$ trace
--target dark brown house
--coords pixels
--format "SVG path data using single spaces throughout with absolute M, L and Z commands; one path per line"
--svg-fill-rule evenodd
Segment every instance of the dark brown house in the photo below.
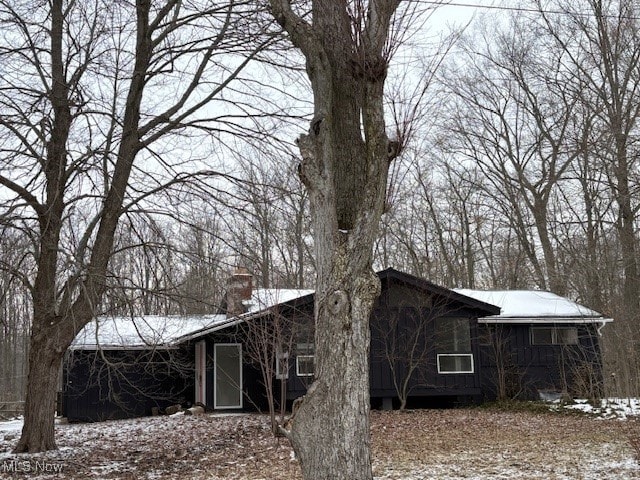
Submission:
M 378 273 L 383 287 L 371 316 L 370 394 L 373 407 L 416 406 L 479 402 L 500 397 L 528 398 L 563 392 L 576 394 L 597 393 L 602 381 L 599 335 L 602 327 L 611 319 L 548 292 L 487 292 L 451 290 L 390 268 Z M 251 350 L 255 326 L 279 325 L 274 358 L 274 382 L 285 382 L 288 402 L 302 395 L 314 377 L 313 319 L 314 299 L 313 291 L 251 289 L 251 276 L 241 271 L 234 276 L 228 296 L 228 314 L 192 317 L 148 317 L 133 319 L 98 319 L 79 334 L 64 363 L 61 393 L 61 412 L 71 420 L 87 421 L 150 414 L 152 407 L 163 408 L 172 403 L 202 403 L 213 410 L 237 410 L 265 407 L 264 378 Z

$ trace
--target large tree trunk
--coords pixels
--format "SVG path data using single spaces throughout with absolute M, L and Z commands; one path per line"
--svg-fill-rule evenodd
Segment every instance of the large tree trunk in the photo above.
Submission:
M 140 108 L 145 82 L 145 75 L 151 58 L 152 42 L 149 24 L 150 0 L 137 0 L 137 32 L 134 74 L 130 84 L 125 111 L 123 133 L 110 186 L 103 205 L 96 237 L 86 269 L 86 275 L 82 280 L 73 276 L 65 285 L 61 295 L 58 288 L 58 255 L 61 227 L 64 215 L 64 196 L 66 184 L 66 143 L 71 123 L 69 111 L 69 94 L 62 67 L 61 46 L 63 15 L 62 0 L 55 0 L 52 4 L 52 68 L 55 79 L 51 100 L 55 110 L 55 123 L 51 137 L 47 145 L 47 202 L 44 208 L 38 210 L 41 242 L 38 269 L 33 291 L 34 313 L 30 342 L 29 367 L 24 427 L 15 452 L 38 452 L 56 448 L 53 428 L 58 371 L 64 354 L 78 332 L 92 319 L 106 289 L 106 273 L 132 167 L 136 155 L 140 148 L 139 133 Z
M 56 345 L 58 323 L 61 319 L 57 314 L 57 275 L 59 244 L 64 212 L 64 193 L 66 181 L 67 155 L 67 142 L 71 125 L 70 105 L 68 84 L 65 77 L 62 50 L 64 17 L 62 0 L 54 0 L 51 5 L 51 70 L 53 79 L 50 100 L 54 113 L 54 121 L 51 136 L 46 146 L 46 165 L 44 171 L 46 179 L 46 206 L 37 209 L 40 232 L 40 248 L 37 260 L 38 270 L 33 289 L 33 300 L 34 316 L 31 328 L 24 427 L 15 452 L 38 452 L 55 448 L 54 424 L 56 385 L 61 359 L 67 346 Z
M 29 360 L 29 367 L 24 418 L 24 425 L 21 437 L 14 452 L 38 452 L 55 449 L 54 424 L 56 397 L 59 370 L 65 350 L 52 344 L 55 340 L 53 336 L 46 336 L 41 335 L 33 338 L 30 345 Z
M 316 291 L 316 378 L 295 416 L 290 437 L 301 463 L 305 479 L 333 479 L 337 478 L 368 479 L 372 478 L 369 433 L 369 317 L 373 303 L 379 292 L 379 282 L 369 267 L 359 272 L 350 271 L 346 258 L 350 253 L 346 250 L 336 252 L 334 268 L 321 284 L 323 288 Z
M 379 282 L 372 269 L 372 252 L 385 202 L 388 165 L 398 152 L 398 146 L 386 137 L 383 108 L 383 93 L 388 63 L 386 52 L 390 22 L 398 2 L 385 0 L 351 3 L 319 0 L 312 3 L 312 23 L 308 23 L 293 12 L 289 0 L 271 0 L 273 14 L 305 56 L 314 96 L 314 116 L 308 134 L 297 139 L 303 161 L 298 172 L 309 193 L 317 268 L 315 307 L 315 380 L 294 415 L 291 430 L 288 435 L 299 458 L 305 479 L 332 479 L 368 480 L 372 478 L 369 423 L 369 320 L 373 304 L 380 291 Z

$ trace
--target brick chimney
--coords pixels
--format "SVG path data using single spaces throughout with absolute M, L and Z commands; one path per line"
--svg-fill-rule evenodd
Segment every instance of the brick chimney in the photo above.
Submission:
M 229 279 L 226 297 L 227 303 L 227 317 L 239 315 L 248 311 L 242 301 L 251 300 L 252 290 L 252 276 L 246 268 L 241 267 L 237 267 Z

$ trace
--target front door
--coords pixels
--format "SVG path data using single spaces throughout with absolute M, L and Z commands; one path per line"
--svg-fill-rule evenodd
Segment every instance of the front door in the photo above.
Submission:
M 233 409 L 242 408 L 242 355 L 241 344 L 216 344 L 214 347 L 214 357 L 215 361 L 214 380 L 215 389 L 214 400 L 214 409 Z
M 206 341 L 203 340 L 195 343 L 195 401 L 206 405 L 206 351 Z

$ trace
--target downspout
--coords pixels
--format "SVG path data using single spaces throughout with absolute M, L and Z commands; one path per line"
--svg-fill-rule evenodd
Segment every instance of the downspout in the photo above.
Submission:
M 604 319 L 598 323 L 600 323 L 600 325 L 601 326 L 597 327 L 597 333 L 599 337 L 602 337 L 602 333 L 601 331 L 605 326 L 607 322 Z

